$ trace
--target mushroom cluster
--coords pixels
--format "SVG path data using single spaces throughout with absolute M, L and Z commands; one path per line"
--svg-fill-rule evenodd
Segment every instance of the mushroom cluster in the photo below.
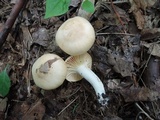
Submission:
M 60 26 L 56 34 L 56 41 L 59 47 L 65 52 L 70 55 L 65 61 L 65 62 L 67 66 L 67 71 L 66 80 L 70 81 L 71 82 L 75 82 L 80 80 L 83 78 L 85 78 L 93 87 L 96 93 L 98 100 L 99 103 L 103 106 L 107 105 L 108 103 L 109 98 L 106 95 L 105 89 L 103 84 L 99 77 L 91 70 L 92 63 L 92 59 L 90 55 L 87 52 L 92 46 L 94 44 L 95 38 L 95 33 L 94 29 L 90 23 L 89 21 L 82 17 L 77 16 L 69 19 Z
M 75 82 L 80 80 L 84 78 L 92 85 L 96 93 L 98 100 L 99 103 L 103 106 L 107 105 L 109 99 L 106 94 L 104 86 L 102 82 L 98 76 L 91 70 L 92 64 L 92 59 L 90 55 L 86 52 L 93 46 L 95 39 L 95 33 L 94 29 L 90 23 L 90 22 L 85 19 L 85 18 L 76 16 L 78 17 L 71 18 L 69 19 L 61 25 L 56 34 L 56 41 L 59 47 L 65 52 L 70 55 L 65 61 L 62 58 L 55 54 L 45 54 L 36 60 L 32 67 L 32 73 L 33 79 L 36 85 L 41 88 L 47 90 L 55 89 L 61 85 L 62 85 L 65 79 L 71 82 Z

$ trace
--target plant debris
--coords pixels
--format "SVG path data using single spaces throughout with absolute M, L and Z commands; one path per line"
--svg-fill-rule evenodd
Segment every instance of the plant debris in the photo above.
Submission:
M 81 9 L 82 0 L 72 0 L 69 6 L 69 11 L 62 15 L 56 17 L 52 17 L 48 19 L 44 19 L 45 9 L 45 0 L 39 1 L 30 0 L 24 3 L 20 0 L 25 7 L 19 6 L 18 11 L 14 12 L 16 8 L 15 6 L 19 0 L 2 0 L 0 3 L 0 69 L 1 72 L 8 64 L 10 67 L 9 76 L 11 80 L 11 86 L 9 94 L 3 98 L 0 99 L 0 119 L 13 120 L 86 120 L 130 120 L 135 119 L 152 120 L 156 120 L 160 119 L 160 65 L 160 11 L 160 0 L 104 0 L 92 1 L 95 6 L 95 13 L 87 13 Z M 60 56 L 65 60 L 68 56 L 57 45 L 55 41 L 55 36 L 58 29 L 66 20 L 78 15 L 80 15 L 88 19 L 95 29 L 96 35 L 96 39 L 94 44 L 88 52 L 93 57 L 93 61 L 92 69 L 102 81 L 110 99 L 107 107 L 102 107 L 98 104 L 96 96 L 92 87 L 89 83 L 84 80 L 74 83 L 66 81 L 58 88 L 54 90 L 43 90 L 37 87 L 34 82 L 32 77 L 31 70 L 33 64 L 39 57 L 45 53 L 54 53 Z M 12 20 L 13 26 L 6 21 L 10 19 L 10 12 L 17 20 Z

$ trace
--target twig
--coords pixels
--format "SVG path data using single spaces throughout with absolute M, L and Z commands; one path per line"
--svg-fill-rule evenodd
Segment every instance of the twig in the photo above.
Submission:
M 114 1 L 111 3 L 115 4 L 128 3 L 130 2 L 127 0 L 123 0 L 121 1 Z M 112 2 L 105 2 L 109 4 Z
M 0 49 L 4 43 L 5 42 L 8 35 L 11 30 L 12 27 L 17 17 L 24 6 L 27 0 L 18 0 L 12 10 L 9 17 L 6 22 L 4 26 L 0 32 Z
M 151 120 L 155 120 L 149 116 L 138 104 L 139 103 L 135 103 L 138 108 Z
M 112 0 L 109 1 L 111 1 L 111 5 L 119 21 L 122 26 L 124 26 L 124 22 L 121 20 L 120 16 L 117 12 L 114 5 Z M 123 28 L 123 32 L 126 33 L 126 32 Z
M 67 98 L 71 97 L 78 92 L 81 88 L 80 86 L 79 88 L 75 90 L 76 91 L 72 93 L 72 94 L 64 96 L 65 97 L 59 97 L 62 99 L 63 98 Z
M 142 79 L 142 76 L 144 72 L 147 67 L 148 64 L 151 57 L 151 54 L 149 54 L 149 56 L 142 71 L 140 75 L 139 76 L 138 83 L 140 79 L 143 83 L 145 87 L 146 87 L 146 86 Z
M 73 103 L 77 100 L 79 96 L 77 96 L 74 100 L 70 102 L 67 106 L 62 109 L 58 114 L 59 115 L 65 110 Z
M 96 33 L 97 37 L 99 35 L 121 35 L 132 36 L 136 36 L 136 34 L 123 33 Z

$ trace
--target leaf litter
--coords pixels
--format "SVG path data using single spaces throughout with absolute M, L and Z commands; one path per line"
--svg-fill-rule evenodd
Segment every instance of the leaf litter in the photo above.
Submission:
M 112 120 L 123 120 L 140 118 L 145 119 L 159 119 L 160 104 L 159 100 L 160 88 L 160 63 L 159 24 L 160 19 L 159 12 L 159 0 L 133 0 L 125 1 L 121 0 L 105 1 L 101 0 L 95 1 L 95 12 L 91 14 L 86 14 L 82 15 L 89 20 L 95 29 L 96 33 L 96 41 L 91 49 L 88 51 L 91 55 L 93 59 L 92 69 L 101 79 L 104 84 L 110 99 L 108 107 L 104 109 L 101 108 L 96 101 L 96 96 L 94 93 L 93 89 L 86 81 L 82 81 L 75 83 L 64 82 L 64 84 L 55 90 L 47 91 L 42 90 L 34 84 L 31 73 L 31 67 L 35 60 L 43 54 L 48 52 L 60 55 L 64 60 L 68 55 L 61 51 L 55 42 L 55 35 L 57 30 L 62 23 L 69 18 L 81 13 L 83 9 L 80 9 L 81 1 L 77 0 L 71 2 L 70 7 L 71 11 L 61 16 L 44 19 L 45 7 L 44 0 L 43 2 L 30 0 L 27 4 L 27 6 L 22 15 L 22 19 L 16 19 L 21 23 L 19 24 L 16 22 L 9 35 L 6 42 L 0 50 L 0 70 L 2 71 L 8 63 L 11 67 L 9 74 L 12 84 L 10 91 L 7 97 L 3 99 L 5 103 L 1 106 L 0 117 L 9 120 L 13 119 L 34 120 L 34 119 L 41 120 L 105 120 L 109 119 Z M 1 15 L 0 24 L 3 25 L 15 1 L 4 0 L 4 4 L 0 3 L 1 11 Z

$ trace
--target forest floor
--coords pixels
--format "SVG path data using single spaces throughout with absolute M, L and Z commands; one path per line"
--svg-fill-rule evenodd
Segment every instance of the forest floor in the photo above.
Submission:
M 66 81 L 58 88 L 54 90 L 43 90 L 36 86 L 32 78 L 31 69 L 34 62 L 45 53 L 54 53 L 60 56 L 65 60 L 68 56 L 57 45 L 55 41 L 55 34 L 59 27 L 68 19 L 78 15 L 80 6 L 80 0 L 74 0 L 70 5 L 69 10 L 66 14 L 56 17 L 52 17 L 48 19 L 44 19 L 45 9 L 45 1 L 35 0 L 29 0 L 26 6 L 16 20 L 4 44 L 0 49 L 0 71 L 4 70 L 7 65 L 9 65 L 9 70 L 8 74 L 11 80 L 11 87 L 9 93 L 5 98 L 1 97 L 0 102 L 0 120 L 7 120 L 159 120 L 160 118 L 160 36 L 160 0 L 115 0 L 111 1 L 104 0 L 103 2 L 100 0 L 95 2 L 96 9 L 93 14 L 89 14 L 88 19 L 93 26 L 96 33 L 96 39 L 94 44 L 88 52 L 93 58 L 92 70 L 99 76 L 103 83 L 109 97 L 108 105 L 104 108 L 98 104 L 95 92 L 91 85 L 84 79 L 73 83 Z M 16 0 L 1 0 L 0 5 L 0 30 L 9 16 Z

